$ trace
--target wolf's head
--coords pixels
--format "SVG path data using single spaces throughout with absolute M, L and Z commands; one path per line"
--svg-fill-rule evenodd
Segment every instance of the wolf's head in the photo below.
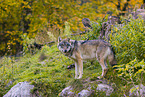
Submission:
M 67 54 L 71 53 L 71 52 L 74 47 L 74 42 L 69 39 L 70 38 L 64 39 L 62 40 L 59 36 L 58 41 L 58 49 L 63 53 L 67 55 Z

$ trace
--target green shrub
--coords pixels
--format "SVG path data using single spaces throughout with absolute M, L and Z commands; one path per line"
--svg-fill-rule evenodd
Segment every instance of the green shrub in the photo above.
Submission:
M 116 66 L 120 68 L 116 69 L 118 70 L 118 76 L 120 77 L 122 77 L 127 78 L 125 79 L 131 83 L 136 83 L 136 82 L 140 83 L 143 79 L 143 73 L 145 73 L 145 64 L 144 60 L 140 61 L 140 62 L 136 59 L 133 60 L 126 64 L 123 64 Z
M 136 57 L 140 62 L 143 59 L 145 59 L 145 29 L 144 24 L 145 24 L 143 20 L 139 19 L 135 19 L 137 20 L 133 20 L 126 25 L 125 25 L 121 28 L 120 29 L 114 28 L 114 31 L 111 32 L 114 32 L 115 30 L 116 33 L 112 35 L 111 33 L 110 36 L 110 42 L 111 44 L 114 48 L 116 53 L 116 57 L 118 61 L 119 64 L 126 63 L 130 62 L 130 61 L 135 59 Z
M 131 22 L 130 22 L 122 27 L 123 28 L 116 27 L 112 30 L 112 34 L 110 34 L 110 42 L 115 52 L 118 65 L 116 66 L 117 68 L 116 75 L 117 73 L 116 79 L 114 76 L 113 78 L 113 82 L 115 82 L 115 83 L 119 85 L 117 85 L 118 91 L 122 92 L 124 95 L 128 95 L 128 93 L 130 89 L 133 85 L 140 84 L 140 83 L 145 84 L 144 80 L 145 70 L 145 61 L 144 63 L 145 55 L 145 29 L 144 25 L 145 23 L 144 21 L 140 19 L 135 19 L 137 20 L 131 20 Z
M 100 17 L 97 21 L 97 23 L 95 22 L 92 23 L 92 27 L 94 28 L 87 33 L 85 33 L 87 34 L 83 36 L 86 38 L 89 38 L 89 40 L 98 39 L 99 35 L 100 35 L 100 31 L 102 26 L 102 21 Z

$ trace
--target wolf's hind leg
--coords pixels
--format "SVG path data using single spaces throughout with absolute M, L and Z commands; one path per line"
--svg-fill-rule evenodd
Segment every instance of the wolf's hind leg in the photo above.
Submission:
M 103 78 L 106 74 L 108 70 L 107 66 L 104 64 L 106 63 L 104 59 L 101 59 L 99 62 L 102 68 L 102 72 L 101 77 L 98 78 Z
M 102 72 L 101 76 L 98 77 L 99 79 L 104 77 L 106 74 L 108 70 L 106 61 L 108 54 L 107 52 L 103 52 L 101 51 L 107 49 L 105 48 L 99 47 L 101 48 L 98 48 L 96 55 L 96 57 L 98 61 L 102 68 Z

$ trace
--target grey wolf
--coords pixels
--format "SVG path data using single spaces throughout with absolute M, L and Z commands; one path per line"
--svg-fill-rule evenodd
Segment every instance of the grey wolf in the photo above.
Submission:
M 73 61 L 74 59 L 75 65 L 75 78 L 78 79 L 82 78 L 83 72 L 83 61 L 86 60 L 98 60 L 98 61 L 100 64 L 102 68 L 102 75 L 97 78 L 103 78 L 106 74 L 108 70 L 107 62 L 106 62 L 108 58 L 110 64 L 113 66 L 113 65 L 117 64 L 113 51 L 111 47 L 111 44 L 103 40 L 84 40 L 86 41 L 82 40 L 78 41 L 76 40 L 72 40 L 68 38 L 66 39 L 61 39 L 59 36 L 58 41 L 58 49 L 66 56 L 72 59 Z

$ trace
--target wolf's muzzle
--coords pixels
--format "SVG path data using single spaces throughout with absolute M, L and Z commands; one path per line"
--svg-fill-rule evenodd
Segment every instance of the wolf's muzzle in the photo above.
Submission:
M 66 51 L 68 50 L 64 50 L 64 53 L 68 52 Z

